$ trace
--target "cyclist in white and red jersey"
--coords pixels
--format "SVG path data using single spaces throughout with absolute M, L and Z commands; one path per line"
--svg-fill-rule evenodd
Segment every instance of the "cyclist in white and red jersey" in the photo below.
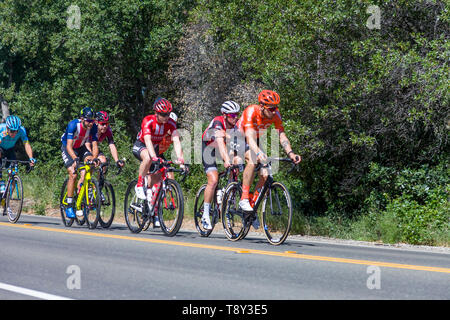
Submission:
M 139 169 L 138 181 L 135 189 L 137 197 L 141 199 L 147 199 L 143 189 L 144 183 L 144 176 L 153 171 L 162 160 L 159 156 L 159 145 L 168 131 L 172 131 L 172 136 L 175 152 L 178 158 L 177 162 L 184 168 L 184 158 L 179 135 L 177 131 L 177 125 L 169 116 L 173 108 L 171 103 L 167 99 L 159 98 L 153 103 L 153 108 L 155 114 L 146 116 L 141 123 L 141 129 L 138 134 L 133 147 L 133 153 L 136 158 L 141 161 Z M 162 176 L 157 172 L 156 174 L 151 174 L 151 178 L 148 184 L 147 197 L 152 197 L 152 191 L 150 187 L 154 187 L 158 186 Z M 155 216 L 154 225 L 159 227 L 159 222 Z
M 236 129 L 236 123 L 238 119 L 240 108 L 239 104 L 233 101 L 225 101 L 220 108 L 222 115 L 214 118 L 204 132 L 202 136 L 202 160 L 205 172 L 208 180 L 204 195 L 204 209 L 201 221 L 204 228 L 208 230 L 212 229 L 209 212 L 211 203 L 214 196 L 214 192 L 218 182 L 218 173 L 216 161 L 216 150 L 217 148 L 224 163 L 224 167 L 227 168 L 233 164 L 226 146 L 227 136 L 227 131 Z M 238 159 L 233 159 L 234 164 Z
M 253 211 L 249 201 L 249 192 L 254 176 L 254 170 L 258 162 L 266 163 L 267 159 L 267 155 L 258 145 L 258 139 L 263 132 L 273 124 L 279 133 L 279 138 L 281 145 L 287 154 L 296 165 L 301 161 L 301 157 L 295 154 L 285 133 L 282 123 L 281 115 L 277 107 L 280 102 L 280 97 L 276 92 L 269 90 L 262 90 L 258 96 L 259 105 L 250 105 L 244 111 L 237 125 L 240 131 L 244 133 L 249 150 L 246 151 L 245 156 L 247 164 L 244 169 L 241 200 L 239 203 L 240 208 L 245 211 Z M 260 170 L 260 178 L 256 186 L 253 199 L 256 199 L 268 176 L 266 170 Z M 254 229 L 259 229 L 259 222 L 257 218 L 253 224 Z

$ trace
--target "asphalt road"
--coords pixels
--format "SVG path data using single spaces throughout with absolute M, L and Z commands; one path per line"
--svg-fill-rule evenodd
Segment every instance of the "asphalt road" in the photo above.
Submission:
M 290 237 L 284 245 L 275 247 L 267 243 L 263 237 L 253 234 L 238 242 L 229 242 L 221 232 L 214 233 L 208 238 L 201 238 L 197 233 L 182 229 L 174 238 L 168 238 L 157 229 L 132 235 L 125 225 L 114 224 L 110 229 L 89 230 L 84 226 L 63 227 L 60 219 L 56 218 L 22 215 L 17 224 L 10 224 L 4 216 L 0 218 L 0 300 L 19 299 L 105 299 L 196 300 L 288 300 L 309 299 L 328 300 L 343 299 L 386 300 L 393 299 L 450 300 L 450 251 L 435 252 L 431 250 L 390 248 L 381 246 L 353 245 Z

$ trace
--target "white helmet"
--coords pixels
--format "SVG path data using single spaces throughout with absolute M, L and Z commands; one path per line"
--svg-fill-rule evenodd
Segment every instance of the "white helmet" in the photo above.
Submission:
M 221 113 L 227 113 L 225 114 L 232 113 L 238 113 L 240 110 L 240 105 L 237 103 L 233 101 L 227 101 L 222 104 L 221 109 L 220 108 Z
M 177 116 L 174 112 L 171 112 L 169 115 L 170 118 L 176 122 L 177 122 L 178 117 Z

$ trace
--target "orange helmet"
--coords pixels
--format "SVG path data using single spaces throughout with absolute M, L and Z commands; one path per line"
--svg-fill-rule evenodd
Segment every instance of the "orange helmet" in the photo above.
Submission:
M 280 97 L 276 92 L 269 90 L 264 90 L 260 92 L 258 96 L 258 101 L 260 104 L 269 105 L 276 105 L 280 103 Z

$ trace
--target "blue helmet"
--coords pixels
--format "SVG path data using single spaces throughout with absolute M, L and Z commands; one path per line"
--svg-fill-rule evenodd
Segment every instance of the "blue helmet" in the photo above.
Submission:
M 21 126 L 21 122 L 20 118 L 14 115 L 11 115 L 6 118 L 6 125 L 10 130 L 15 131 L 19 130 L 20 126 Z
M 95 119 L 96 116 L 94 111 L 93 108 L 89 107 L 84 107 L 80 112 L 80 118 L 85 118 L 83 119 L 91 120 Z

